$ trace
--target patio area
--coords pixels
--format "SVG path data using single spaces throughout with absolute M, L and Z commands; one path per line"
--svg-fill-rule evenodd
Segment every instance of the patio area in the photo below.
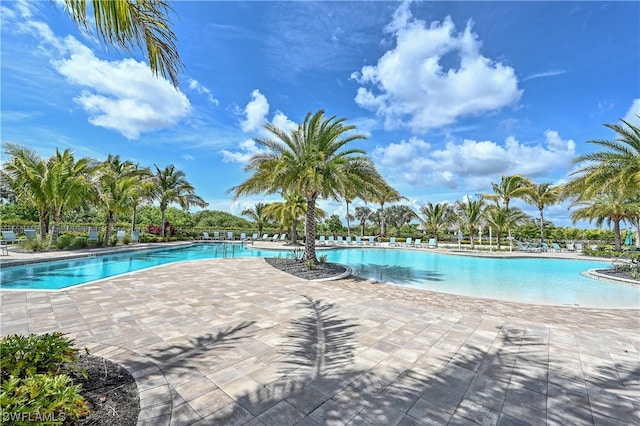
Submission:
M 308 282 L 272 268 L 262 258 L 201 260 L 159 267 L 57 292 L 21 291 L 0 291 L 1 335 L 63 331 L 76 340 L 77 347 L 88 347 L 91 353 L 120 363 L 136 377 L 141 399 L 140 425 L 295 425 L 367 425 L 494 424 L 499 425 L 636 424 L 640 423 L 640 310 L 601 310 L 517 304 L 420 291 L 353 278 L 327 282 Z

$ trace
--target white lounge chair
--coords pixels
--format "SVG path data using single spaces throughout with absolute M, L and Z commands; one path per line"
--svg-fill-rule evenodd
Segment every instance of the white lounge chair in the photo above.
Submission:
M 126 234 L 126 231 L 117 231 L 116 234 L 116 240 L 119 242 L 123 242 L 124 239 Z
M 234 232 L 227 232 L 227 240 L 234 240 L 235 238 Z
M 422 247 L 421 239 L 419 238 L 417 238 L 414 242 L 414 247 Z
M 87 239 L 87 242 L 98 242 L 99 238 L 99 234 L 98 231 L 89 231 Z
M 334 236 L 329 236 L 328 239 L 328 244 L 333 245 L 335 241 L 335 240 Z
M 139 243 L 140 239 L 140 231 L 136 230 L 131 232 L 131 242 L 134 243 Z
M 288 234 L 284 233 L 280 235 L 280 241 L 282 242 L 286 242 L 286 239 L 287 235 Z
M 412 245 L 412 237 L 407 237 L 409 238 L 406 238 L 405 242 L 405 246 L 409 247 L 410 246 Z
M 360 236 L 356 236 L 355 243 L 355 244 L 360 245 L 362 245 L 362 238 Z
M 350 245 L 354 242 L 353 241 L 352 237 L 346 237 L 345 242 L 345 244 Z
M 435 248 L 436 246 L 436 239 L 434 238 L 430 238 L 427 245 L 428 248 Z
M 326 243 L 326 237 L 324 235 L 320 235 L 322 236 L 319 236 L 318 244 L 320 244 L 325 245 Z
M 397 246 L 396 239 L 396 237 L 390 237 L 389 246 Z
M 271 237 L 271 241 L 275 242 L 276 241 L 277 241 L 279 237 L 279 233 L 278 235 L 277 233 L 272 236 L 274 237 Z
M 344 239 L 343 236 L 338 236 L 337 238 L 337 242 L 338 244 L 342 244 L 344 243 Z

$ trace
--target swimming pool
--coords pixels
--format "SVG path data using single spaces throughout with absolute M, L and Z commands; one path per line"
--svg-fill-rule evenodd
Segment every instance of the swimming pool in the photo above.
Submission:
M 585 277 L 580 274 L 589 269 L 609 267 L 608 263 L 580 260 L 529 258 L 491 258 L 449 255 L 420 250 L 365 248 L 349 248 L 324 251 L 329 261 L 349 265 L 357 276 L 427 290 L 476 297 L 527 303 L 580 306 L 587 307 L 640 308 L 640 286 L 606 282 Z M 33 289 L 56 290 L 113 276 L 174 262 L 222 257 L 220 244 L 206 243 L 170 248 L 137 251 L 101 256 L 2 268 L 0 272 L 0 289 Z M 288 256 L 287 252 L 276 252 L 269 250 L 258 250 L 236 245 L 234 255 L 238 257 L 263 257 Z

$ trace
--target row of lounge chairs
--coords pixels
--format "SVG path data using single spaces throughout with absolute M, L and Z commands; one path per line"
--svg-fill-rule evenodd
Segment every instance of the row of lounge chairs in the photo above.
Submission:
M 518 251 L 529 252 L 545 252 L 549 251 L 560 252 L 565 251 L 558 243 L 554 242 L 550 246 L 546 243 L 538 243 L 534 245 L 529 242 L 524 242 L 516 241 Z M 574 244 L 569 242 L 567 245 L 566 251 L 582 251 L 582 244 L 578 243 Z
M 25 238 L 17 238 L 14 231 L 2 231 L 3 241 L 2 239 L 3 244 L 12 244 L 36 239 L 36 231 L 32 230 L 24 229 Z M 88 231 L 87 242 L 97 242 L 99 239 L 99 235 L 98 231 Z M 131 234 L 131 242 L 139 242 L 140 236 L 140 231 L 133 231 Z M 116 237 L 118 241 L 123 241 L 126 236 L 126 231 L 116 231 Z
M 273 236 L 269 236 L 269 234 L 264 234 L 260 239 L 258 233 L 253 233 L 252 237 L 247 237 L 247 234 L 243 232 L 239 234 L 239 240 L 242 241 L 282 241 L 282 242 L 286 241 L 287 233 L 279 234 L 274 234 Z M 227 232 L 226 237 L 227 238 L 223 238 L 219 231 L 214 231 L 212 236 L 207 232 L 202 232 L 201 240 L 227 241 L 231 241 L 236 240 L 235 232 Z
M 369 245 L 374 246 L 378 244 L 375 240 L 374 236 L 363 237 L 357 236 L 354 238 L 350 237 L 336 236 L 338 237 L 330 236 L 328 237 L 321 235 L 315 244 L 320 245 Z M 396 237 L 390 237 L 389 246 L 393 246 L 396 247 L 401 245 L 405 247 L 423 247 L 422 240 L 418 238 L 414 240 L 410 237 L 403 243 L 397 242 Z M 435 238 L 431 238 L 426 246 L 429 248 L 436 248 L 436 242 Z

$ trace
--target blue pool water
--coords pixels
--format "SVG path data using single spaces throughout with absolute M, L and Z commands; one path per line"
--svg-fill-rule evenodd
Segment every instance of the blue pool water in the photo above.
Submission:
M 640 287 L 595 280 L 582 276 L 581 272 L 595 268 L 607 268 L 609 264 L 601 262 L 535 258 L 515 258 L 503 259 L 448 255 L 425 251 L 394 249 L 351 248 L 325 251 L 329 261 L 349 265 L 356 275 L 377 280 L 421 289 L 468 296 L 529 303 L 591 307 L 640 308 Z M 139 251 L 103 256 L 4 268 L 0 269 L 0 285 L 2 289 L 60 289 L 125 273 L 174 262 L 222 257 L 220 244 L 197 244 L 175 248 Z M 256 250 L 235 245 L 234 257 L 263 257 L 288 256 L 288 252 L 276 252 L 268 250 Z

